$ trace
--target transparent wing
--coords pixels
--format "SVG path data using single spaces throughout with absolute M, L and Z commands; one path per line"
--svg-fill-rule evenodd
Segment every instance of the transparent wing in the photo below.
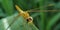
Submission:
M 60 10 L 40 10 L 36 9 L 38 10 L 29 10 L 25 12 L 60 12 Z
M 7 28 L 6 30 L 8 30 L 8 28 L 12 26 L 12 24 L 16 21 L 19 16 L 20 18 L 20 15 L 16 16 Z

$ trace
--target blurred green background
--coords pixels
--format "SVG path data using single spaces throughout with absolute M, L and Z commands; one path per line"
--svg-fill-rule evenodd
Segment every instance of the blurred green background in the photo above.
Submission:
M 13 23 L 10 27 L 10 28 L 7 29 L 12 30 L 60 30 L 60 0 L 0 0 L 0 30 L 6 30 L 7 28 L 10 24 L 10 23 L 14 22 Z M 33 21 L 34 24 L 27 24 L 25 20 L 22 16 L 20 16 L 17 18 L 16 19 L 15 18 L 18 14 L 18 12 L 15 7 L 15 5 L 17 5 L 24 11 L 31 11 L 29 10 L 33 11 L 38 10 L 36 11 L 41 10 L 55 10 L 57 11 L 45 12 L 40 12 L 42 11 L 38 12 L 29 12 L 30 16 L 32 16 L 34 20 Z M 14 18 L 17 21 L 13 22 Z

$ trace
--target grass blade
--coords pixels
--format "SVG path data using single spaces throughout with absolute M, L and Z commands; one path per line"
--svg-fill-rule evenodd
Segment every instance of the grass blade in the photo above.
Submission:
M 51 18 L 47 25 L 46 30 L 51 30 L 51 27 L 57 22 L 60 17 L 60 13 L 57 13 L 56 15 Z

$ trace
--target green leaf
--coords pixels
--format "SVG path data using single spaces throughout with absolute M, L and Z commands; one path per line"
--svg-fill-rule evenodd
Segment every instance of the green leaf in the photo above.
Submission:
M 56 15 L 51 18 L 47 25 L 46 30 L 51 30 L 51 27 L 57 22 L 60 17 L 60 13 L 57 13 Z
M 41 30 L 45 30 L 45 12 L 42 12 L 43 9 L 44 11 L 44 0 L 40 0 L 40 10 L 41 10 L 40 14 L 41 18 L 41 23 L 40 21 L 41 25 Z M 40 29 L 40 28 L 39 27 L 39 29 Z
M 6 13 L 5 15 L 0 7 L 0 17 L 5 17 L 6 15 Z
M 13 1 L 11 0 L 2 0 L 2 5 L 7 15 L 9 16 L 13 14 L 13 9 L 14 11 L 13 6 Z
M 57 25 L 54 29 L 55 30 L 60 30 L 60 23 L 58 24 Z
M 60 8 L 60 2 L 59 2 L 55 4 L 55 9 L 59 10 Z

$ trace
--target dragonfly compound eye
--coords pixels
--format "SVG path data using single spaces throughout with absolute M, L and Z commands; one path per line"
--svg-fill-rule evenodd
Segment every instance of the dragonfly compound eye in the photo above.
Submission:
M 33 18 L 32 17 L 28 17 L 27 20 L 27 22 L 32 22 L 33 20 Z

